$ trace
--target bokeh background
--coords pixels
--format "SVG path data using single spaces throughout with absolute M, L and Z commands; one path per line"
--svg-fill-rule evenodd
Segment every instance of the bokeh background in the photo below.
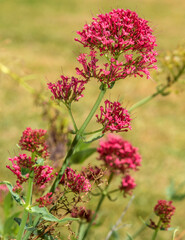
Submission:
M 46 82 L 58 80 L 60 74 L 69 75 L 75 73 L 76 58 L 83 49 L 73 40 L 77 36 L 76 31 L 81 30 L 84 24 L 90 22 L 92 17 L 101 12 L 107 12 L 115 8 L 130 9 L 137 12 L 139 16 L 148 20 L 150 25 L 154 30 L 157 40 L 159 56 L 168 50 L 172 50 L 185 39 L 185 1 L 179 0 L 87 0 L 0 0 L 0 62 L 7 66 L 16 73 L 22 76 L 30 74 L 34 75 L 33 79 L 28 81 L 31 86 L 37 89 L 43 88 L 43 91 L 47 92 Z M 143 160 L 141 169 L 135 175 L 137 186 L 135 193 L 135 199 L 124 219 L 124 223 L 130 223 L 129 227 L 120 230 L 120 239 L 125 239 L 125 232 L 133 234 L 142 223 L 139 216 L 145 219 L 150 215 L 157 200 L 166 198 L 166 189 L 169 185 L 170 179 L 174 179 L 176 186 L 185 180 L 185 136 L 184 132 L 185 122 L 184 118 L 185 106 L 185 98 L 183 91 L 174 92 L 168 97 L 159 97 L 146 105 L 134 111 L 133 131 L 123 135 L 125 139 L 130 141 L 139 148 Z M 28 126 L 35 128 L 47 128 L 47 124 L 41 117 L 41 108 L 35 105 L 32 96 L 14 80 L 0 72 L 0 153 L 1 159 L 0 180 L 14 180 L 6 166 L 9 156 L 13 157 L 17 149 L 16 145 L 24 129 Z M 155 91 L 156 84 L 155 76 L 149 80 L 142 78 L 129 78 L 118 82 L 112 91 L 106 94 L 112 100 L 122 99 L 123 105 L 130 106 L 139 100 L 149 95 Z M 128 202 L 127 198 L 122 197 L 116 202 L 110 202 L 106 201 L 101 214 L 103 224 L 100 229 L 93 227 L 90 239 L 104 239 L 110 228 L 116 221 Z M 85 117 L 95 98 L 98 94 L 98 86 L 92 81 L 87 88 L 84 99 L 74 105 L 74 114 L 79 125 L 81 119 Z M 177 209 L 173 221 L 173 226 L 179 226 L 182 233 L 185 228 L 184 216 L 185 206 L 185 200 L 173 203 Z M 138 239 L 150 239 L 151 231 L 146 229 Z M 171 239 L 169 233 L 163 232 L 158 239 Z

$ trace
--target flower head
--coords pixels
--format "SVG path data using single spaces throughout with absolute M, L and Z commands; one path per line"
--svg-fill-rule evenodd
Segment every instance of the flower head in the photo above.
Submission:
M 24 130 L 23 134 L 19 142 L 19 146 L 21 147 L 21 150 L 25 150 L 33 152 L 35 152 L 39 155 L 40 155 L 45 158 L 45 156 L 46 158 L 49 154 L 47 150 L 48 146 L 47 146 L 45 138 L 46 138 L 46 132 L 48 131 L 41 129 L 32 129 L 29 127 L 27 127 L 26 130 Z
M 85 192 L 89 192 L 91 188 L 91 185 L 88 179 L 86 179 L 83 175 L 79 174 L 76 174 L 76 173 L 73 169 L 68 167 L 65 171 L 65 173 L 62 177 L 60 183 L 63 184 L 74 192 L 79 193 Z
M 160 219 L 162 223 L 162 228 L 165 228 L 166 229 L 170 227 L 170 224 L 171 218 L 174 214 L 175 210 L 175 208 L 172 204 L 172 201 L 160 200 L 159 200 L 157 204 L 154 208 L 154 211 L 157 216 L 159 216 Z
M 120 136 L 112 135 L 114 134 L 109 134 L 107 140 L 100 141 L 100 145 L 97 149 L 99 155 L 98 159 L 103 161 L 106 166 L 112 171 L 118 173 L 123 173 L 123 174 L 127 173 L 130 169 L 137 170 L 138 168 L 141 164 L 141 157 L 138 152 L 138 149 L 132 146 L 130 142 L 123 140 Z
M 34 185 L 37 187 L 44 188 L 46 183 L 47 183 L 51 180 L 54 175 L 51 174 L 53 170 L 53 168 L 49 166 L 45 165 L 46 166 L 36 166 L 36 157 L 34 161 L 32 161 L 32 158 L 27 156 L 26 154 L 19 154 L 19 156 L 15 156 L 14 158 L 9 158 L 9 159 L 12 163 L 12 167 L 8 166 L 5 166 L 14 173 L 17 177 L 16 186 L 14 187 L 14 191 L 19 192 L 22 190 L 22 184 L 28 180 L 29 179 L 29 175 L 31 171 L 34 171 Z M 26 171 L 25 175 L 23 171 L 24 168 Z
M 118 9 L 116 10 L 114 9 L 110 12 L 105 14 L 101 14 L 94 18 L 91 24 L 86 24 L 83 30 L 76 33 L 80 35 L 80 39 L 74 39 L 84 45 L 84 47 L 88 47 L 91 49 L 98 49 L 102 55 L 107 54 L 113 56 L 114 59 L 117 60 L 119 56 L 123 54 L 125 59 L 123 66 L 126 75 L 138 75 L 142 76 L 141 72 L 146 74 L 148 78 L 150 75 L 147 69 L 156 68 L 154 64 L 156 60 L 155 56 L 158 54 L 154 50 L 156 38 L 152 34 L 152 29 L 148 26 L 148 22 L 144 19 L 138 17 L 136 13 L 129 10 Z
M 105 110 L 102 105 L 100 108 L 101 113 L 100 116 L 96 115 L 97 119 L 97 123 L 98 122 L 102 124 L 104 128 L 103 133 L 107 131 L 113 132 L 117 132 L 128 131 L 128 129 L 131 129 L 130 123 L 131 119 L 129 114 L 127 110 L 121 107 L 121 104 L 118 102 L 111 102 L 108 100 L 106 100 L 105 103 Z
M 49 205 L 53 202 L 53 198 L 51 197 L 53 193 L 51 192 L 49 193 L 48 193 L 42 197 L 41 197 L 38 199 L 36 199 L 36 203 L 37 201 L 39 205 L 39 207 L 44 207 Z
M 73 101 L 78 101 L 83 95 L 82 93 L 85 88 L 84 85 L 88 82 L 84 81 L 77 79 L 79 78 L 71 77 L 71 79 L 62 75 L 60 80 L 56 83 L 48 83 L 48 87 L 51 91 L 53 95 L 53 98 L 59 100 L 63 101 L 65 103 L 70 103 Z
M 136 186 L 134 178 L 133 179 L 130 175 L 126 175 L 126 176 L 122 178 L 122 180 L 120 188 L 121 191 L 124 191 L 124 196 L 126 196 L 126 194 L 130 194 L 131 196 L 132 192 L 132 191 L 135 187 Z

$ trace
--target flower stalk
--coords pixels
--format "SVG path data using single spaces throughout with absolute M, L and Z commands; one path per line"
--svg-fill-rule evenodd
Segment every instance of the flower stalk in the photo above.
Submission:
M 96 217 L 98 212 L 99 212 L 101 206 L 104 200 L 107 195 L 107 191 L 114 174 L 112 173 L 111 173 L 109 178 L 108 183 L 107 185 L 102 193 L 102 194 L 96 208 L 94 215 L 93 214 L 92 218 L 87 227 L 82 238 L 82 240 L 85 240 L 90 229 Z
M 90 121 L 94 115 L 104 96 L 106 91 L 106 88 L 101 88 L 101 91 L 94 105 L 86 119 L 79 130 L 78 130 L 76 134 L 69 150 L 62 166 L 51 188 L 50 187 L 50 192 L 54 192 L 60 181 L 65 171 L 65 170 L 69 165 L 71 157 L 73 154 L 75 150 L 77 145 L 82 137 L 85 130 Z
M 28 209 L 31 203 L 32 197 L 33 184 L 34 176 L 34 171 L 31 171 L 29 175 L 28 185 L 28 189 L 26 197 L 26 201 L 25 203 L 24 210 L 22 218 L 21 223 L 17 237 L 17 240 L 22 240 L 22 238 L 24 231 L 28 216 Z M 35 157 L 35 153 L 32 153 L 32 162 L 34 161 Z

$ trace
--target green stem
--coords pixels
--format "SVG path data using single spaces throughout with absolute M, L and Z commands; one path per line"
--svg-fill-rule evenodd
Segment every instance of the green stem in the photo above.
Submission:
M 109 178 L 107 186 L 106 185 L 104 192 L 103 190 L 102 195 L 99 201 L 94 214 L 92 217 L 92 218 L 87 227 L 82 238 L 82 240 L 84 240 L 86 237 L 96 217 L 98 212 L 99 212 L 101 206 L 104 200 L 107 195 L 107 190 L 113 177 L 113 173 L 112 172 Z
M 70 116 L 73 123 L 73 125 L 76 133 L 78 130 L 78 129 L 73 116 L 71 109 L 71 105 L 68 105 L 67 108 Z
M 115 189 L 110 191 L 109 190 L 108 194 L 112 194 L 112 193 L 120 191 L 120 189 Z
M 174 78 L 171 84 L 169 86 L 168 82 L 162 89 L 158 89 L 156 92 L 149 96 L 141 100 L 132 106 L 128 111 L 130 112 L 141 106 L 145 104 L 160 94 L 163 94 L 166 89 L 170 87 L 170 86 L 176 82 L 183 73 L 185 69 L 185 66 L 182 67 L 182 68 Z
M 98 130 L 85 133 L 83 134 L 85 135 L 89 135 L 94 134 L 100 132 L 102 132 L 104 128 L 100 128 L 102 129 L 98 129 Z
M 83 135 L 83 133 L 87 126 L 90 121 L 94 115 L 103 98 L 105 94 L 106 90 L 104 87 L 102 90 L 101 88 L 101 91 L 94 105 L 86 119 L 82 125 L 78 132 L 80 136 L 82 133 Z
M 160 218 L 159 221 L 157 225 L 157 228 L 156 228 L 154 233 L 152 237 L 152 240 L 155 240 L 157 236 L 158 231 L 160 230 L 161 220 Z
M 27 231 L 24 237 L 23 236 L 23 240 L 27 240 L 31 234 L 33 232 L 31 231 Z M 34 221 L 33 223 L 33 227 L 36 227 L 39 221 L 40 217 L 41 216 L 37 216 Z M 33 231 L 34 231 L 34 230 L 33 229 Z
M 60 181 L 64 173 L 66 168 L 69 166 L 69 162 L 74 152 L 76 147 L 79 142 L 79 141 L 83 135 L 84 132 L 88 124 L 94 115 L 106 91 L 106 89 L 102 89 L 92 109 L 84 122 L 81 127 L 76 134 L 76 135 L 73 141 L 65 159 L 61 168 L 50 190 L 50 192 L 54 192 Z
M 32 171 L 29 176 L 28 189 L 26 197 L 26 202 L 24 208 L 24 210 L 22 218 L 21 223 L 17 237 L 17 240 L 21 240 L 22 238 L 22 234 L 23 236 L 24 231 L 28 216 L 28 209 L 27 209 L 30 205 L 32 196 L 33 182 L 34 172 Z

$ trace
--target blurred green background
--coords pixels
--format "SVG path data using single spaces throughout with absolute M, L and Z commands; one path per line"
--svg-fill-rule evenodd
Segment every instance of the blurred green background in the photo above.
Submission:
M 174 48 L 185 39 L 185 1 L 179 0 L 89 0 L 0 0 L 0 62 L 6 65 L 13 71 L 20 75 L 35 74 L 34 80 L 28 82 L 32 87 L 40 89 L 41 81 L 45 81 L 44 89 L 47 93 L 47 81 L 56 81 L 62 72 L 65 76 L 75 73 L 76 58 L 83 49 L 74 40 L 77 30 L 81 30 L 84 24 L 90 22 L 92 17 L 101 12 L 107 12 L 115 8 L 130 9 L 137 12 L 139 16 L 148 20 L 150 25 L 154 29 L 157 40 L 159 55 L 166 51 Z M 167 97 L 159 97 L 145 106 L 134 111 L 132 124 L 133 128 L 131 132 L 124 134 L 124 138 L 130 141 L 139 148 L 143 159 L 141 170 L 134 174 L 136 179 L 137 187 L 135 191 L 135 199 L 123 221 L 132 225 L 121 230 L 120 239 L 124 239 L 125 232 L 134 233 L 141 224 L 139 216 L 147 219 L 158 199 L 166 199 L 165 192 L 171 177 L 177 185 L 185 179 L 185 144 L 184 125 L 185 99 L 184 92 L 178 94 L 172 94 Z M 8 157 L 13 157 L 17 152 L 16 145 L 24 129 L 28 126 L 35 128 L 47 128 L 47 124 L 42 119 L 40 115 L 41 109 L 34 105 L 32 96 L 21 86 L 4 74 L 0 73 L 0 143 L 1 171 L 0 180 L 12 180 L 12 175 L 5 166 L 8 162 Z M 117 83 L 112 91 L 106 94 L 112 100 L 123 99 L 123 106 L 130 106 L 139 100 L 147 96 L 155 91 L 156 83 L 155 79 L 149 80 L 142 78 L 128 78 Z M 99 230 L 95 228 L 92 229 L 91 239 L 104 239 L 110 228 L 116 221 L 129 200 L 121 197 L 117 202 L 113 203 L 106 201 L 102 213 L 103 225 Z M 74 104 L 74 114 L 78 122 L 85 117 L 95 98 L 98 93 L 98 87 L 94 82 L 90 82 L 85 93 L 85 97 L 78 104 Z M 177 208 L 173 221 L 173 226 L 180 226 L 180 233 L 185 227 L 184 219 L 185 201 L 173 203 Z M 138 239 L 150 239 L 151 230 L 145 230 Z M 158 239 L 171 239 L 169 233 L 163 232 Z

